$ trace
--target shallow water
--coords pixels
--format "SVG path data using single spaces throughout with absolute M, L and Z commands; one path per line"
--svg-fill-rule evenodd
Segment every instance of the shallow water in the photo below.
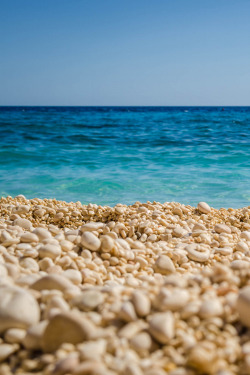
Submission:
M 120 202 L 128 204 L 139 201 L 177 201 L 187 204 L 196 205 L 199 201 L 204 200 L 214 207 L 232 207 L 236 208 L 250 205 L 250 107 L 200 107 L 0 107 L 0 196 L 24 194 L 28 198 L 39 197 L 53 198 L 71 201 L 90 202 L 105 205 L 113 205 Z

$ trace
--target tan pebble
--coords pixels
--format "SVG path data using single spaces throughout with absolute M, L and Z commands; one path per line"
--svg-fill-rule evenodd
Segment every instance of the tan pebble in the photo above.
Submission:
M 188 233 L 186 230 L 181 227 L 176 227 L 175 229 L 174 227 L 173 233 L 172 233 L 174 237 L 180 238 L 184 236 Z
M 82 280 L 82 275 L 80 271 L 72 269 L 68 269 L 64 271 L 62 275 L 66 277 L 68 279 L 74 284 L 77 285 L 81 284 Z
M 118 335 L 120 336 L 118 337 L 123 337 L 127 339 L 130 339 L 138 333 L 144 329 L 148 328 L 148 324 L 143 320 L 137 320 L 128 323 L 120 329 Z
M 105 235 L 101 237 L 101 250 L 104 252 L 109 252 L 114 248 L 114 244 L 115 244 L 113 239 L 109 236 L 107 235 Z
M 156 272 L 158 272 L 164 275 L 175 272 L 175 267 L 172 261 L 168 256 L 164 255 L 160 255 L 157 259 L 154 266 Z
M 2 343 L 4 344 L 0 344 L 0 362 L 2 362 L 8 358 L 8 357 L 19 349 L 19 345 L 15 344 L 14 345 L 8 344 L 6 344 Z
M 248 269 L 250 265 L 250 262 L 249 262 L 245 260 L 235 260 L 233 261 L 232 261 L 230 265 L 233 270 Z
M 13 225 L 16 225 L 26 230 L 30 230 L 32 227 L 32 223 L 27 219 L 20 218 L 15 220 L 14 219 Z
M 98 231 L 98 230 L 103 228 L 104 224 L 100 222 L 91 222 L 93 223 L 89 223 L 85 224 L 80 228 L 81 232 L 90 231 L 88 232 L 94 231 Z
M 250 327 L 250 286 L 246 286 L 240 290 L 237 302 L 237 309 L 241 321 L 245 326 Z
M 207 214 L 211 212 L 211 209 L 209 205 L 205 202 L 199 202 L 197 206 L 198 211 L 204 214 Z
M 39 257 L 42 258 L 48 257 L 52 259 L 56 259 L 60 254 L 61 256 L 61 250 L 60 246 L 52 244 L 47 244 L 39 248 L 38 253 L 39 251 Z
M 139 317 L 143 317 L 149 314 L 150 313 L 151 305 L 149 298 L 146 295 L 146 294 L 140 291 L 135 291 L 132 295 L 132 300 L 136 313 Z
M 52 238 L 52 236 L 50 232 L 46 229 L 41 227 L 38 227 L 34 229 L 32 233 L 34 233 L 38 237 L 40 241 L 44 241 L 43 240 Z
M 68 374 L 73 372 L 75 368 L 79 365 L 79 361 L 77 357 L 77 356 L 70 355 L 65 358 L 63 358 L 57 362 L 53 371 L 53 375 L 63 375 Z
M 44 331 L 48 324 L 48 320 L 44 320 L 30 327 L 27 331 L 22 343 L 26 349 L 31 350 L 41 350 L 41 342 Z
M 38 242 L 39 240 L 38 236 L 36 234 L 28 232 L 27 232 L 23 234 L 22 234 L 20 238 L 20 241 L 26 243 Z
M 187 252 L 187 254 L 188 258 L 194 261 L 202 263 L 207 261 L 209 259 L 210 255 L 209 249 L 195 244 L 190 244 L 185 247 L 185 249 Z
M 39 270 L 39 266 L 35 259 L 28 257 L 24 257 L 26 258 L 21 258 L 19 263 L 22 268 L 28 269 L 32 271 L 33 272 L 38 272 Z
M 134 307 L 134 305 L 129 301 L 127 301 L 123 303 L 119 312 L 119 317 L 124 320 L 124 321 L 129 322 L 133 321 L 137 319 L 136 313 Z
M 188 291 L 177 288 L 175 290 L 171 291 L 165 288 L 162 288 L 162 289 L 156 298 L 154 302 L 154 305 L 158 310 L 163 311 L 169 310 L 174 311 L 176 311 L 182 308 L 187 304 L 190 297 Z
M 246 241 L 250 241 L 250 231 L 243 231 L 240 236 L 242 238 L 248 240 Z
M 51 290 L 55 289 L 59 290 L 64 291 L 68 288 L 70 288 L 74 285 L 67 278 L 61 275 L 57 274 L 53 275 L 54 274 L 50 274 L 43 277 L 34 282 L 30 287 L 32 289 L 40 291 L 43 290 Z
M 205 319 L 217 316 L 221 316 L 223 313 L 223 307 L 219 299 L 214 298 L 216 299 L 211 299 L 203 301 L 200 308 L 199 312 L 199 316 L 203 319 Z
M 26 334 L 26 330 L 25 329 L 17 328 L 11 328 L 7 330 L 4 335 L 4 340 L 8 343 L 21 343 L 23 340 Z
M 150 333 L 153 337 L 155 339 L 162 344 L 165 344 L 169 342 L 174 336 L 174 317 L 172 313 L 170 312 L 166 312 L 162 313 L 155 313 L 149 320 L 149 331 Z
M 246 242 L 241 241 L 237 243 L 235 248 L 236 248 L 237 251 L 240 251 L 246 253 L 248 250 L 249 252 L 249 247 Z
M 62 249 L 62 250 L 67 252 L 72 250 L 74 246 L 74 244 L 70 241 L 66 240 L 62 240 L 60 241 L 60 245 Z
M 213 350 L 211 349 L 204 348 L 201 344 L 197 344 L 197 345 L 193 347 L 188 355 L 187 362 L 189 366 L 193 367 L 199 371 L 201 373 L 215 374 L 217 369 L 216 356 L 216 352 L 215 347 Z
M 81 342 L 89 338 L 93 333 L 95 329 L 93 325 L 90 321 L 78 314 L 71 312 L 69 313 L 63 313 L 55 315 L 49 322 L 44 332 L 42 339 L 42 347 L 44 352 L 52 352 L 58 349 L 62 343 L 69 343 L 76 344 Z
M 106 374 L 108 375 L 108 371 L 105 368 L 104 364 L 103 364 L 99 362 L 88 360 L 90 361 L 85 361 L 78 365 L 72 373 L 74 375 L 102 375 Z
M 123 375 L 144 375 L 144 373 L 137 363 L 133 362 L 134 363 L 130 363 L 126 364 L 124 371 L 122 374 Z
M 90 311 L 96 309 L 99 305 L 103 303 L 104 299 L 104 297 L 102 293 L 96 290 L 86 290 L 88 291 L 83 291 L 82 293 L 75 297 L 73 301 L 72 302 L 73 305 L 78 307 L 80 310 L 85 311 Z
M 101 245 L 101 242 L 98 237 L 97 237 L 91 232 L 88 231 L 84 232 L 81 238 L 81 244 L 89 250 L 94 251 L 100 250 L 99 249 Z
M 150 335 L 146 332 L 140 332 L 131 339 L 130 344 L 132 348 L 138 352 L 145 351 L 149 351 L 152 345 L 152 340 Z
M 220 234 L 221 233 L 226 233 L 231 234 L 231 229 L 225 224 L 216 224 L 214 228 L 215 232 Z
M 0 289 L 0 332 L 2 332 L 10 328 L 26 328 L 33 324 L 35 324 L 39 321 L 40 315 L 40 311 L 39 306 L 37 302 L 31 293 L 18 287 L 12 286 L 2 286 Z
M 80 359 L 83 360 L 92 359 L 96 359 L 101 357 L 105 354 L 106 350 L 107 343 L 106 340 L 102 339 L 98 339 L 100 340 L 93 341 L 89 341 L 85 343 L 79 344 L 77 347 L 78 352 L 79 350 L 80 355 Z

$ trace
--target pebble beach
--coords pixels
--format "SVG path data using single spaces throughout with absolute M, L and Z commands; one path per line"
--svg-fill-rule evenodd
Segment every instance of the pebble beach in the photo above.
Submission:
M 165 375 L 187 375 L 206 374 L 217 375 L 250 374 L 250 207 L 221 209 L 212 208 L 205 202 L 199 202 L 196 207 L 173 202 L 160 203 L 156 202 L 136 203 L 129 205 L 118 204 L 112 207 L 93 204 L 69 203 L 52 199 L 26 199 L 22 194 L 13 198 L 9 196 L 0 200 L 0 375 L 20 374 L 55 375 Z

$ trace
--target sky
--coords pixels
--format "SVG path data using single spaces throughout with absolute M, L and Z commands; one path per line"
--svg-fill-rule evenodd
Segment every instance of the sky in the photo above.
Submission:
M 194 105 L 250 105 L 250 0 L 5 0 L 0 0 L 0 105 L 125 105 L 159 105 L 163 106 Z

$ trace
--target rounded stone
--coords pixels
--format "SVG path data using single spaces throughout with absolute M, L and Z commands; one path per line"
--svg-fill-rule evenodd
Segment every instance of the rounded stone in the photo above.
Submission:
M 60 254 L 61 256 L 61 250 L 60 246 L 53 244 L 47 244 L 43 246 L 38 250 L 39 254 L 39 257 L 42 258 L 48 257 L 52 259 L 56 259 Z
M 174 317 L 172 313 L 173 312 L 166 312 L 162 313 L 157 313 L 153 315 L 149 321 L 149 331 L 153 338 L 157 340 L 159 343 L 163 344 L 167 344 L 174 336 Z
M 0 332 L 4 331 L 11 328 L 26 328 L 38 322 L 40 318 L 40 311 L 39 306 L 32 294 L 25 290 L 18 287 L 10 286 L 4 286 L 0 288 Z
M 86 248 L 89 250 L 95 251 L 99 250 L 100 246 L 101 246 L 101 242 L 98 237 L 95 236 L 92 232 L 86 231 L 85 231 L 82 236 L 81 239 L 81 244 Z
M 149 314 L 150 313 L 151 305 L 149 298 L 142 292 L 140 291 L 135 291 L 132 296 L 132 302 L 134 306 L 136 313 L 139 317 L 143 317 Z
M 19 218 L 14 220 L 13 224 L 18 226 L 26 230 L 30 230 L 32 228 L 32 224 L 28 219 L 20 218 Z
M 237 308 L 241 322 L 246 326 L 250 328 L 250 286 L 246 286 L 240 290 L 237 302 Z
M 215 232 L 219 234 L 222 233 L 226 233 L 231 234 L 231 229 L 225 224 L 216 224 L 214 228 Z
M 43 334 L 41 345 L 44 352 L 52 352 L 58 349 L 62 343 L 69 343 L 76 344 L 81 342 L 87 339 L 92 335 L 93 331 L 93 324 L 88 320 L 77 314 L 70 312 L 72 313 L 61 313 L 54 316 L 49 322 Z
M 158 272 L 164 275 L 175 272 L 175 267 L 172 261 L 168 256 L 164 255 L 160 255 L 157 259 L 154 266 L 155 272 Z
M 94 290 L 86 290 L 88 291 L 84 291 L 79 295 L 72 301 L 73 305 L 78 307 L 80 310 L 85 311 L 90 311 L 96 309 L 99 305 L 103 303 L 104 299 L 104 297 L 102 293 L 98 291 Z
M 204 214 L 207 214 L 211 212 L 211 209 L 209 205 L 205 202 L 199 202 L 197 206 L 198 211 Z
M 50 274 L 43 277 L 34 282 L 30 287 L 32 289 L 40 291 L 45 290 L 54 290 L 52 289 L 64 291 L 67 289 L 72 287 L 73 285 L 70 280 L 63 276 L 58 274 L 52 275 L 54 274 Z

